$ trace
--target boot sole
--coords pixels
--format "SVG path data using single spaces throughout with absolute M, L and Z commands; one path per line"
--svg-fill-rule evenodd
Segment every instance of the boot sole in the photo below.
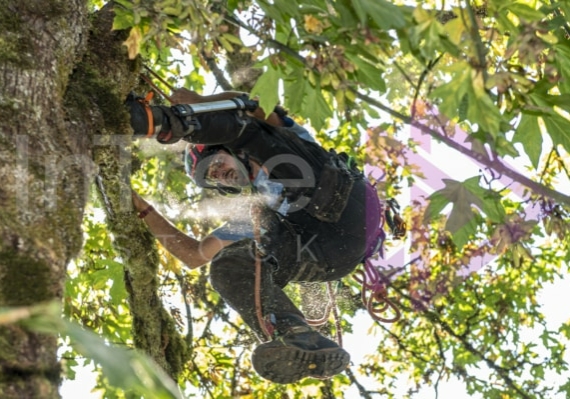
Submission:
M 344 371 L 350 362 L 350 355 L 340 347 L 315 350 L 304 350 L 297 347 L 285 345 L 277 340 L 258 346 L 254 351 L 252 357 L 253 366 L 257 373 L 264 378 L 273 382 L 283 384 L 289 384 L 300 380 L 306 377 L 310 377 L 320 379 L 325 379 L 329 378 Z

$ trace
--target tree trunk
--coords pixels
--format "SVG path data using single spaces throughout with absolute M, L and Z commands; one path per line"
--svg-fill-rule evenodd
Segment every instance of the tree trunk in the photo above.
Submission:
M 89 20 L 86 0 L 0 0 L 0 198 L 0 307 L 29 306 L 62 298 L 67 264 L 78 254 L 82 244 L 81 223 L 89 189 L 96 175 L 102 193 L 106 196 L 108 221 L 117 239 L 117 244 L 128 265 L 125 269 L 135 324 L 133 331 L 136 346 L 149 354 L 174 377 L 181 368 L 185 349 L 172 321 L 158 299 L 156 277 L 157 257 L 148 257 L 148 247 L 140 246 L 131 250 L 129 245 L 145 235 L 147 244 L 153 242 L 140 224 L 134 229 L 129 185 L 130 157 L 125 158 L 130 142 L 128 116 L 122 103 L 127 93 L 138 82 L 137 63 L 128 60 L 123 43 L 128 32 L 112 31 L 113 12 L 111 2 Z M 60 379 L 56 337 L 29 332 L 17 325 L 0 325 L 0 398 L 58 398 Z
M 114 237 L 113 245 L 121 256 L 124 265 L 125 279 L 130 311 L 133 318 L 133 338 L 136 348 L 146 353 L 175 380 L 182 370 L 188 354 L 185 341 L 178 331 L 171 316 L 164 308 L 158 293 L 159 282 L 157 276 L 159 260 L 154 239 L 142 221 L 137 219 L 132 205 L 130 179 L 132 165 L 130 147 L 131 142 L 129 118 L 124 103 L 127 94 L 139 82 L 140 61 L 128 61 L 126 47 L 122 44 L 128 38 L 128 31 L 112 31 L 113 14 L 112 7 L 105 7 L 93 20 L 92 35 L 84 61 L 74 74 L 76 93 L 81 92 L 80 98 L 90 98 L 95 103 L 98 116 L 103 124 L 95 129 L 93 156 L 98 169 L 97 186 L 100 197 L 105 204 L 107 227 Z
M 69 129 L 62 104 L 65 88 L 76 59 L 85 45 L 87 21 L 86 3 L 82 0 L 66 0 L 34 1 L 2 0 L 0 6 L 0 166 L 0 206 L 2 210 L 0 218 L 0 307 L 13 306 L 26 306 L 62 298 L 67 263 L 79 252 L 82 240 L 81 224 L 86 198 L 86 188 L 93 173 L 90 167 L 92 163 L 86 155 L 81 132 Z M 60 372 L 56 355 L 57 337 L 28 332 L 17 325 L 0 327 L 0 397 L 5 398 L 57 398 Z

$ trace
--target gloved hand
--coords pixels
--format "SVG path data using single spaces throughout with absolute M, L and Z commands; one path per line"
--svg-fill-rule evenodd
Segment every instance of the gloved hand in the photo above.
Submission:
M 185 128 L 181 120 L 172 111 L 170 107 L 164 106 L 150 106 L 148 100 L 131 92 L 126 99 L 125 104 L 131 117 L 130 121 L 135 137 L 143 137 L 150 138 L 155 137 L 162 144 L 173 144 L 177 142 L 188 135 L 193 131 L 192 126 Z M 160 132 L 156 132 L 160 127 Z
M 190 124 L 189 128 L 185 128 L 183 123 L 179 117 L 174 114 L 170 107 L 162 106 L 153 107 L 153 115 L 156 108 L 161 111 L 162 118 L 161 129 L 155 139 L 162 144 L 173 144 L 186 137 L 194 130 L 194 126 Z
M 149 104 L 149 100 L 141 96 L 136 95 L 133 91 L 126 97 L 125 104 L 130 115 L 130 123 L 136 137 L 152 137 L 154 134 L 154 128 L 156 125 L 161 123 L 162 117 L 162 112 L 153 112 L 152 108 Z

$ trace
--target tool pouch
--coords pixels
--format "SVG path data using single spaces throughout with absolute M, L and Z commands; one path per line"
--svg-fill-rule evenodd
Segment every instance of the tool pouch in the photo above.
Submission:
M 337 222 L 340 218 L 347 204 L 354 182 L 353 174 L 349 171 L 344 163 L 335 157 L 331 157 L 330 161 L 324 166 L 317 186 L 306 209 L 309 214 L 324 222 L 333 223 Z

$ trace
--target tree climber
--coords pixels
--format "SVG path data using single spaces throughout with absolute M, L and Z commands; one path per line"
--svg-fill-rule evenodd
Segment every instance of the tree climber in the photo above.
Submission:
M 259 234 L 232 231 L 231 223 L 199 241 L 181 232 L 157 212 L 140 196 L 133 194 L 133 204 L 151 231 L 171 253 L 192 269 L 210 262 L 210 279 L 213 287 L 263 342 L 253 351 L 252 362 L 255 370 L 264 378 L 277 383 L 288 384 L 306 377 L 329 378 L 343 371 L 350 361 L 350 355 L 333 341 L 323 336 L 309 326 L 303 314 L 282 290 L 290 282 L 298 281 L 319 282 L 339 280 L 380 249 L 384 235 L 380 225 L 382 208 L 375 189 L 345 155 L 325 150 L 312 139 L 306 130 L 296 124 L 278 108 L 266 120 L 262 110 L 252 105 L 249 112 L 229 110 L 192 114 L 190 105 L 222 100 L 252 103 L 240 93 L 228 92 L 210 96 L 202 96 L 181 88 L 171 97 L 174 107 L 150 106 L 139 98 L 129 96 L 127 103 L 135 136 L 155 137 L 161 144 L 172 144 L 182 139 L 189 142 L 185 159 L 187 171 L 198 186 L 219 190 L 222 194 L 238 195 L 247 187 L 252 193 L 251 219 Z

